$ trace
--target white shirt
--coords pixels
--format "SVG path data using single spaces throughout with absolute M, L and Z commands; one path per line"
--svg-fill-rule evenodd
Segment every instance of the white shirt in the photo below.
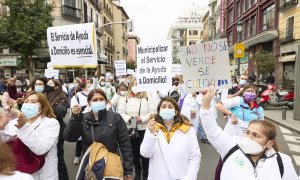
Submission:
M 270 149 L 264 153 L 268 156 L 262 164 L 258 163 L 255 169 L 248 158 L 243 154 L 241 150 L 235 151 L 226 161 L 223 165 L 220 180 L 239 180 L 241 179 L 246 180 L 297 180 L 298 178 L 294 168 L 290 157 L 282 153 L 279 153 L 282 159 L 284 170 L 283 177 L 281 177 L 277 161 L 277 156 L 276 154 L 269 156 L 268 153 L 274 149 Z M 222 130 L 218 125 L 214 117 L 212 109 L 206 110 L 201 109 L 200 113 L 202 124 L 207 136 L 209 141 L 214 147 L 223 159 L 229 151 L 241 141 L 240 137 L 236 136 L 232 137 L 227 133 Z
M 32 176 L 28 174 L 17 171 L 15 171 L 13 175 L 6 175 L 0 174 L 0 179 L 3 180 L 34 180 Z
M 7 126 L 4 131 L 0 131 L 0 139 L 7 139 L 8 134 L 12 136 L 18 135 L 17 136 L 31 151 L 37 155 L 43 155 L 47 153 L 44 166 L 38 171 L 32 174 L 33 178 L 37 180 L 39 179 L 46 180 L 58 180 L 58 175 L 57 166 L 58 162 L 57 157 L 57 148 L 56 144 L 57 144 L 60 126 L 57 120 L 53 118 L 43 117 L 40 116 L 35 122 L 31 124 L 27 123 L 19 129 L 18 129 L 13 125 L 17 124 L 17 119 L 11 120 Z M 9 129 L 9 133 L 6 133 L 8 131 Z
M 149 165 L 149 169 L 148 180 L 166 180 L 177 179 L 196 180 L 198 172 L 200 167 L 201 155 L 198 142 L 196 135 L 195 129 L 192 127 L 185 133 L 180 130 L 176 130 L 173 135 L 169 143 L 167 141 L 162 131 L 160 130 L 158 131 L 156 136 L 150 133 L 149 129 L 147 127 L 143 141 L 141 145 L 140 150 L 141 155 L 147 158 L 150 158 Z

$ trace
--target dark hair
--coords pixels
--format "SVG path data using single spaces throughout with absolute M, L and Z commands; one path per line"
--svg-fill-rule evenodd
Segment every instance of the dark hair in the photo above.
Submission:
M 181 113 L 178 103 L 171 98 L 167 97 L 168 98 L 162 98 L 157 107 L 157 114 L 156 118 L 155 118 L 157 122 L 162 123 L 163 123 L 162 119 L 159 115 L 161 106 L 164 101 L 167 101 L 172 103 L 174 107 L 177 112 L 176 117 L 175 115 L 174 120 L 178 122 L 179 120 L 181 125 L 183 123 L 190 126 L 192 125 L 190 121 L 184 116 Z
M 62 85 L 60 81 L 56 79 L 49 79 L 49 81 L 52 81 L 57 88 L 58 86 L 58 90 L 62 91 Z
M 87 98 L 88 103 L 90 103 L 91 100 L 95 93 L 101 94 L 105 99 L 106 103 L 108 101 L 107 98 L 107 97 L 105 93 L 102 89 L 94 89 L 96 90 L 91 90 L 88 95 Z
M 258 87 L 254 84 L 250 83 L 252 84 L 246 84 L 243 88 L 242 94 L 243 93 L 248 89 L 251 88 L 255 90 L 256 94 L 258 94 Z
M 180 114 L 180 109 L 178 103 L 171 98 L 168 97 L 166 98 L 161 99 L 161 100 L 158 105 L 157 107 L 157 111 L 158 115 L 160 112 L 160 108 L 162 104 L 164 101 L 168 101 L 172 103 L 175 108 L 175 111 L 179 112 L 176 114 Z
M 86 84 L 88 83 L 83 82 L 85 83 L 80 83 L 79 86 L 81 88 L 80 92 L 81 91 L 86 88 Z
M 43 82 L 45 86 L 47 83 L 47 78 L 45 77 L 39 77 L 37 78 L 31 82 L 30 86 L 31 90 L 35 90 L 35 84 L 37 80 L 39 80 Z
M 263 126 L 263 132 L 268 138 L 268 140 L 274 140 L 273 149 L 277 152 L 279 151 L 279 147 L 276 141 L 276 134 L 277 136 L 276 128 L 273 124 L 267 121 L 261 120 L 254 120 L 249 123 L 249 127 L 252 124 L 261 124 L 259 125 Z
M 125 87 L 127 91 L 127 87 L 126 84 L 124 84 L 123 82 L 119 84 L 117 88 L 118 91 L 121 87 Z
M 15 171 L 15 170 L 16 163 L 14 155 L 9 146 L 5 143 L 0 141 L 0 174 L 11 175 L 12 175 L 13 171 Z

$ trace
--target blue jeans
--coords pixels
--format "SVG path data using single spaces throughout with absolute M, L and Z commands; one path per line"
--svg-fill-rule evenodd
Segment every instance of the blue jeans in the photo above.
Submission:
M 201 121 L 199 121 L 197 132 L 198 137 L 202 140 L 203 139 L 207 139 L 207 137 L 202 125 Z

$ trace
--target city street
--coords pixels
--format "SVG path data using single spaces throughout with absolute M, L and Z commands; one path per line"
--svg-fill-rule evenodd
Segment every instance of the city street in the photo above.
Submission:
M 275 124 L 278 133 L 277 136 L 277 141 L 281 150 L 279 151 L 287 154 L 292 157 L 295 168 L 299 175 L 300 169 L 300 134 L 298 134 Z M 202 153 L 200 170 L 198 174 L 198 180 L 210 180 L 214 179 L 214 174 L 216 165 L 219 159 L 219 156 L 215 149 L 210 145 L 204 144 L 199 141 L 201 152 Z M 78 165 L 73 165 L 73 161 L 75 153 L 75 143 L 71 143 L 65 142 L 65 159 L 68 169 L 70 180 L 74 180 L 76 176 Z M 219 114 L 219 119 L 218 123 L 223 127 L 226 125 L 225 121 Z M 67 123 L 67 118 L 65 118 L 65 119 Z

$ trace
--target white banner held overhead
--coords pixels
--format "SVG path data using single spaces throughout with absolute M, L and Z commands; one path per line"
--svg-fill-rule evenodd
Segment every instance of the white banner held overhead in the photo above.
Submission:
M 146 44 L 142 44 L 137 47 L 137 69 L 136 71 L 137 85 L 139 89 L 146 89 L 149 91 L 154 91 L 171 88 L 172 84 L 171 68 L 172 62 L 172 54 L 171 43 L 165 42 L 164 43 Z
M 135 75 L 135 71 L 132 69 L 127 69 L 127 74 L 131 75 Z
M 50 78 L 58 79 L 59 75 L 59 70 L 56 70 L 51 68 L 49 69 L 45 69 L 45 77 Z
M 118 76 L 127 75 L 126 62 L 125 60 L 117 60 L 119 61 L 115 61 L 115 70 L 116 76 Z
M 84 24 L 80 24 L 63 26 L 51 27 L 47 28 L 47 37 L 51 62 L 54 68 L 77 67 L 97 67 L 97 51 L 96 34 L 95 27 L 94 23 L 86 23 Z
M 172 75 L 173 77 L 177 75 L 181 75 L 182 73 L 182 68 L 180 64 L 172 64 Z
M 185 47 L 179 47 L 179 55 L 181 62 L 183 73 L 183 78 L 185 85 L 186 90 L 190 92 L 195 92 L 201 89 L 209 89 L 207 88 L 222 89 L 230 88 L 232 87 L 230 71 L 229 53 L 228 50 L 227 39 L 215 40 L 217 41 L 204 42 L 198 45 L 194 45 Z

